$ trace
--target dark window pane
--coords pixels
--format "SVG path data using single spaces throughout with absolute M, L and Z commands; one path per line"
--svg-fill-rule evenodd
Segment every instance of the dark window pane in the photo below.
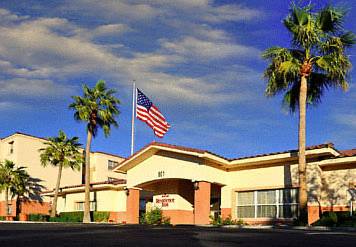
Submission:
M 298 208 L 298 206 L 296 205 L 282 205 L 284 206 L 279 206 L 279 217 L 282 218 L 297 218 Z

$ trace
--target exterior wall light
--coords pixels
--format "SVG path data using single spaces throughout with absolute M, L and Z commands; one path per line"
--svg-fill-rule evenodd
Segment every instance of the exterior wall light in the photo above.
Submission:
M 198 181 L 194 181 L 193 184 L 194 190 L 199 190 L 199 182 Z
M 124 189 L 126 195 L 129 196 L 130 191 L 129 190 L 126 186 Z

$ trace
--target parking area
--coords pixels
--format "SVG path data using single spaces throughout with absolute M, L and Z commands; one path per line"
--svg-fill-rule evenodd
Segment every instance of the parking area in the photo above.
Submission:
M 157 226 L 153 227 L 134 225 L 123 225 L 73 224 L 14 224 L 0 223 L 0 246 L 52 246 L 153 246 L 223 246 L 324 246 L 352 246 L 356 241 L 356 232 L 309 231 L 303 230 L 279 229 L 248 229 L 226 228 L 200 227 L 186 226 L 164 227 Z

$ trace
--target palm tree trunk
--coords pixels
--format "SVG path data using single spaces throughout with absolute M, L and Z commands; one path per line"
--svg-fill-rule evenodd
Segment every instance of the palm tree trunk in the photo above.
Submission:
M 62 162 L 61 164 L 59 164 L 57 180 L 56 185 L 54 197 L 52 207 L 51 213 L 51 217 L 55 217 L 56 215 L 57 209 L 56 211 L 57 207 L 57 203 L 59 190 L 61 178 L 63 166 Z
M 90 213 L 90 149 L 92 138 L 92 134 L 91 130 L 88 130 L 87 134 L 87 138 L 85 154 L 85 195 L 84 208 L 83 223 L 87 223 L 91 222 Z
M 302 222 L 307 223 L 307 195 L 306 172 L 306 158 L 305 154 L 306 144 L 306 113 L 307 81 L 307 77 L 302 75 L 301 80 L 299 99 L 299 130 L 298 141 L 299 151 L 298 162 L 299 184 L 299 217 Z
M 6 188 L 5 191 L 5 215 L 8 216 L 9 209 L 8 198 L 8 188 Z

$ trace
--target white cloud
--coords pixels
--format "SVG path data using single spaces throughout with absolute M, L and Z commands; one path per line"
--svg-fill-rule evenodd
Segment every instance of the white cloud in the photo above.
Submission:
M 0 95 L 3 97 L 24 96 L 29 97 L 58 97 L 71 95 L 74 91 L 74 86 L 62 85 L 57 84 L 52 81 L 48 80 L 40 80 L 20 78 L 13 78 L 15 79 L 1 80 L 0 83 Z
M 19 16 L 15 14 L 14 14 L 7 10 L 2 8 L 0 8 L 0 23 L 4 24 L 7 23 L 7 24 L 10 23 L 17 21 L 20 21 L 28 18 L 28 16 Z
M 61 77 L 70 74 L 79 73 L 83 70 L 91 71 L 89 70 L 98 71 L 98 65 L 105 67 L 113 68 L 120 60 L 101 45 L 98 45 L 87 40 L 80 39 L 75 36 L 68 37 L 54 31 L 51 29 L 72 27 L 72 24 L 67 25 L 67 21 L 57 18 L 53 19 L 43 19 L 31 21 L 26 21 L 17 26 L 7 27 L 0 27 L 0 52 L 6 60 L 0 66 L 5 66 L 12 72 L 17 72 L 11 64 L 15 64 L 24 73 L 32 71 L 41 74 L 47 74 L 47 76 L 57 76 Z M 34 77 L 37 73 L 32 73 Z
M 0 101 L 0 112 L 10 111 L 24 109 L 29 107 L 27 106 L 19 103 L 7 101 Z
M 17 67 L 10 62 L 8 61 L 0 60 L 0 70 L 3 74 L 12 75 L 10 76 L 30 77 L 35 77 L 37 78 L 42 77 L 46 77 L 49 75 L 49 71 L 45 68 L 37 68 L 31 69 L 24 67 L 19 66 Z
M 247 7 L 245 7 L 241 5 L 231 4 L 226 4 L 228 5 L 224 5 L 217 7 L 210 8 L 206 14 L 203 18 L 204 19 L 211 22 L 238 21 L 254 20 L 259 19 L 263 17 L 263 13 L 260 11 L 255 9 L 251 9 Z
M 128 1 L 104 0 L 99 1 L 93 0 L 75 0 L 77 1 L 68 0 L 63 4 L 62 9 L 65 11 L 72 11 L 84 13 L 93 17 L 98 18 L 105 20 L 115 20 L 122 19 L 138 21 L 151 19 L 157 16 L 161 10 L 153 8 L 153 7 L 146 3 L 148 1 L 140 1 L 143 3 L 135 3 Z
M 119 36 L 123 33 L 131 30 L 128 26 L 124 24 L 117 23 L 115 24 L 109 24 L 97 26 L 97 27 L 89 31 L 88 29 L 81 28 L 77 28 L 75 32 L 76 32 L 77 37 L 84 40 L 92 40 L 96 38 L 100 38 L 114 36 Z
M 129 25 L 116 22 L 97 26 L 93 28 L 80 26 L 64 18 L 46 18 L 26 19 L 12 24 L 0 24 L 0 68 L 3 74 L 11 75 L 14 79 L 2 81 L 3 88 L 0 93 L 4 95 L 9 93 L 21 95 L 17 90 L 22 89 L 23 95 L 52 95 L 56 92 L 61 92 L 61 85 L 54 82 L 68 80 L 74 76 L 90 75 L 99 79 L 101 75 L 105 75 L 106 80 L 117 81 L 120 85 L 130 83 L 134 78 L 153 94 L 161 96 L 160 100 L 174 104 L 178 101 L 195 104 L 217 104 L 230 102 L 232 97 L 241 100 L 251 96 L 250 91 L 255 90 L 241 82 L 238 87 L 238 91 L 230 87 L 228 92 L 224 87 L 236 82 L 236 75 L 245 82 L 253 78 L 252 74 L 257 72 L 247 70 L 241 67 L 229 68 L 236 70 L 238 74 L 227 74 L 226 70 L 223 65 L 218 65 L 217 69 L 204 76 L 190 76 L 183 73 L 168 73 L 169 69 L 189 62 L 194 65 L 231 57 L 254 57 L 259 52 L 255 48 L 234 43 L 224 30 L 213 28 L 205 24 L 196 24 L 186 20 L 185 36 L 178 35 L 177 39 L 157 39 L 157 48 L 150 52 L 139 52 L 133 48 L 125 47 L 125 56 L 120 55 L 120 49 L 113 52 L 114 49 L 124 47 L 123 43 L 96 43 L 95 38 L 106 36 L 120 36 L 122 32 L 133 30 Z M 122 2 L 128 8 L 144 8 L 142 4 L 131 6 L 127 2 Z M 178 30 L 180 21 L 172 21 L 170 25 Z M 198 1 L 193 4 L 205 6 L 209 3 L 205 1 Z M 102 3 L 105 8 L 115 3 L 106 1 Z M 139 30 L 135 30 L 136 35 L 140 35 Z
M 185 37 L 177 42 L 163 41 L 161 45 L 169 51 L 172 51 L 177 53 L 188 57 L 191 56 L 196 57 L 199 59 L 219 59 L 232 56 L 247 57 L 255 58 L 259 54 L 258 50 L 252 47 L 236 44 L 227 43 L 222 41 L 210 41 L 202 40 L 192 37 Z
M 236 4 L 225 4 L 219 5 L 219 1 L 199 0 L 177 0 L 173 1 L 167 0 L 158 0 L 154 1 L 151 1 L 152 6 L 156 6 L 156 8 L 163 9 L 166 16 L 175 16 L 181 14 L 187 18 L 196 20 L 201 21 L 205 21 L 215 23 L 220 23 L 228 21 L 234 21 L 234 22 L 259 19 L 263 17 L 263 12 L 242 5 Z

